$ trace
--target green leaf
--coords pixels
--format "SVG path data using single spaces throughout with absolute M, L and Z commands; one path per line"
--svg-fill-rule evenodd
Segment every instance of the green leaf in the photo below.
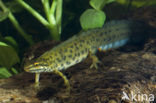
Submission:
M 84 30 L 96 28 L 102 27 L 106 18 L 106 16 L 104 12 L 102 11 L 97 10 L 93 9 L 88 9 L 81 15 L 80 20 L 80 22 L 81 26 Z
M 0 42 L 0 46 L 8 46 L 6 43 L 2 42 Z
M 10 36 L 5 36 L 7 37 L 4 37 L 6 41 L 10 42 L 12 45 L 18 46 L 16 41 L 15 40 L 15 39 Z
M 7 78 L 11 76 L 13 75 L 7 70 L 8 69 L 4 67 L 0 67 L 0 78 Z
M 18 45 L 14 38 L 10 36 L 6 36 L 5 38 L 4 36 L 4 39 L 7 44 L 12 46 L 13 48 L 14 46 L 14 49 L 18 50 Z
M 20 60 L 15 50 L 10 46 L 3 42 L 0 42 L 0 65 L 5 67 L 9 68 L 20 61 Z
M 89 2 L 92 7 L 97 10 L 101 10 L 104 6 L 106 4 L 106 0 L 90 0 L 90 2 Z
M 89 2 L 92 7 L 97 10 L 101 10 L 105 5 L 114 1 L 116 0 L 90 0 L 90 2 Z
M 19 73 L 16 69 L 12 67 L 11 70 L 14 74 L 18 74 Z
M 5 12 L 0 11 L 0 22 L 4 21 L 8 16 L 9 15 L 9 11 Z

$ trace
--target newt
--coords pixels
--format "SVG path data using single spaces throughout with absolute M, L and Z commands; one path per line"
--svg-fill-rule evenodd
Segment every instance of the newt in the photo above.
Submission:
M 89 67 L 91 68 L 96 67 L 94 68 L 98 68 L 97 63 L 101 63 L 98 59 L 95 54 L 97 50 L 101 50 L 108 51 L 106 50 L 117 48 L 131 42 L 139 42 L 145 39 L 146 39 L 146 28 L 142 23 L 129 20 L 114 20 L 109 22 L 108 22 L 101 28 L 93 29 L 81 32 L 79 34 L 75 35 L 64 42 L 44 53 L 42 55 L 32 62 L 24 66 L 24 71 L 32 73 L 36 73 L 35 82 L 35 86 L 38 87 L 39 85 L 39 78 L 41 73 L 44 72 L 54 72 L 61 76 L 64 80 L 65 84 L 68 88 L 69 90 L 70 86 L 70 85 L 68 80 L 65 75 L 60 70 L 64 70 L 82 61 L 88 56 L 90 56 L 91 57 L 93 61 L 91 66 Z

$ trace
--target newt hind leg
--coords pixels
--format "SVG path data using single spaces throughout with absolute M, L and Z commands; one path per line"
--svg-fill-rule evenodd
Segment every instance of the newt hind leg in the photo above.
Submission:
M 98 69 L 98 64 L 101 63 L 101 62 L 96 55 L 91 53 L 92 52 L 89 52 L 89 56 L 92 60 L 92 64 L 91 64 L 90 68 L 94 68 Z

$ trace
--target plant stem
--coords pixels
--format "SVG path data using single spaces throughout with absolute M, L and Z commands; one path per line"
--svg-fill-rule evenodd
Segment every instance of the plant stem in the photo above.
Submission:
M 62 0 L 56 0 L 58 1 L 54 0 L 53 0 L 50 11 L 49 15 L 50 19 L 49 20 L 51 28 L 53 28 L 53 30 L 51 30 L 51 35 L 53 35 L 53 38 L 57 39 L 55 40 L 60 40 L 61 29 L 61 25 L 62 13 Z
M 53 15 L 54 15 L 57 3 L 56 0 L 53 0 L 52 5 L 51 3 L 50 14 Z
M 22 0 L 15 0 L 21 5 L 35 17 L 46 27 L 50 26 L 49 25 L 48 21 L 44 18 L 35 10 L 25 2 Z
M 31 45 L 34 43 L 31 36 L 29 35 L 23 30 L 18 22 L 14 16 L 11 12 L 4 4 L 2 1 L 3 0 L 0 0 L 0 6 L 3 10 L 4 12 L 9 11 L 9 13 L 8 18 L 9 18 L 11 22 L 17 30 L 27 42 Z
M 60 37 L 57 26 L 53 26 L 52 29 L 48 29 L 50 30 L 50 33 L 53 39 L 57 41 L 60 41 Z
M 53 0 L 51 7 L 48 14 L 46 15 L 49 15 L 49 22 L 51 26 L 56 26 L 55 12 L 57 3 L 56 0 Z
M 50 12 L 49 0 L 42 0 L 42 2 L 46 16 L 49 21 L 49 10 Z
M 58 0 L 57 2 L 56 15 L 56 23 L 58 26 L 59 34 L 61 34 L 61 28 L 62 14 L 62 8 L 63 0 Z
M 49 13 L 45 15 L 49 15 L 47 17 L 49 18 L 47 18 L 50 24 L 49 26 L 50 34 L 52 38 L 58 41 L 60 40 L 60 33 L 62 32 L 59 32 L 59 28 L 57 23 L 56 20 L 55 14 L 56 8 L 58 4 L 59 3 L 55 1 L 57 0 L 53 0 L 52 5 L 51 3 L 51 8 L 49 9 Z M 44 8 L 45 6 L 47 4 L 44 4 Z M 47 13 L 46 11 L 45 13 Z
M 36 11 L 25 2 L 22 0 L 15 0 L 20 4 L 35 17 L 46 27 L 49 29 L 51 37 L 56 40 L 60 40 L 61 28 L 62 11 L 62 0 L 53 0 L 51 7 L 48 6 L 50 6 L 49 4 L 49 0 L 42 0 L 42 2 L 44 9 L 47 19 L 47 20 L 44 18 Z M 56 16 L 55 14 L 56 11 Z
M 32 36 L 29 35 L 23 30 L 18 22 L 12 13 L 10 12 L 8 17 L 9 17 L 10 20 L 14 26 L 18 31 L 25 39 L 30 45 L 34 44 L 34 41 L 32 40 Z

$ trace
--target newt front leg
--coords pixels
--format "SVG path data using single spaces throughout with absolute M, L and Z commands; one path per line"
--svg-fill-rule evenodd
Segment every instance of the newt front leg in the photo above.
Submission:
M 40 88 L 39 77 L 40 79 L 40 73 L 36 73 L 35 76 L 35 81 L 34 88 L 37 90 L 41 89 Z
M 54 70 L 54 74 L 55 73 L 63 78 L 66 88 L 67 86 L 67 91 L 70 92 L 70 85 L 69 81 L 65 75 L 61 72 L 57 70 Z M 35 81 L 34 88 L 37 90 L 41 89 L 40 88 L 40 84 L 39 80 L 40 76 L 40 73 L 36 73 L 35 76 Z
M 55 73 L 63 78 L 65 86 L 67 87 L 67 92 L 70 92 L 70 87 L 71 89 L 69 81 L 65 75 L 61 72 L 57 70 L 54 70 L 54 74 Z

